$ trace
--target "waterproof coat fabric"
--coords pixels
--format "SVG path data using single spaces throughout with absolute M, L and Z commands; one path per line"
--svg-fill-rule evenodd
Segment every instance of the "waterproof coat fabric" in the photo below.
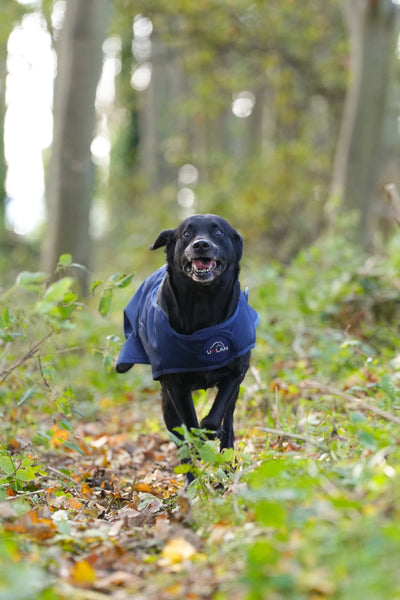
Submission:
M 248 304 L 247 293 L 241 291 L 237 307 L 233 315 L 223 323 L 199 330 L 189 335 L 177 333 L 169 324 L 168 317 L 157 303 L 158 294 L 166 274 L 166 265 L 146 279 L 126 307 L 124 313 L 124 329 L 126 340 L 117 359 L 117 372 L 126 372 L 135 364 L 151 364 L 153 379 L 159 379 L 163 374 L 205 371 L 219 368 L 229 364 L 232 360 L 245 354 L 255 345 L 256 329 L 259 322 L 258 313 Z

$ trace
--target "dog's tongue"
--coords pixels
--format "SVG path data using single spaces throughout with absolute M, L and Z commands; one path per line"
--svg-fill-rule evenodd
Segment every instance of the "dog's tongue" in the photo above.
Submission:
M 217 263 L 213 260 L 203 259 L 199 260 L 194 260 L 193 262 L 197 270 L 204 270 L 215 267 Z

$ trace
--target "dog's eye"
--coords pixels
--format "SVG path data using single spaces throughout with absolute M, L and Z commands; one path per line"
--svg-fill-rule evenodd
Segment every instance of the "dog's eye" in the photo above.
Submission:
M 185 239 L 189 239 L 191 237 L 191 233 L 187 230 L 183 232 L 183 236 Z
M 221 229 L 216 229 L 214 233 L 216 237 L 220 237 L 223 236 L 223 233 Z

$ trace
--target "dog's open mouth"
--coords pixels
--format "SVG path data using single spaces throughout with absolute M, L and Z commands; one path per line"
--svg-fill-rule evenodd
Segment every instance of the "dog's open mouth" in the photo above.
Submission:
M 214 260 L 206 259 L 200 259 L 198 260 L 193 260 L 192 263 L 192 267 L 194 271 L 198 274 L 205 274 L 209 273 L 215 269 L 218 263 Z
M 205 281 L 213 279 L 217 275 L 223 270 L 223 266 L 221 262 L 216 260 L 203 257 L 205 258 L 200 258 L 194 259 L 187 263 L 185 270 L 189 276 L 198 281 Z

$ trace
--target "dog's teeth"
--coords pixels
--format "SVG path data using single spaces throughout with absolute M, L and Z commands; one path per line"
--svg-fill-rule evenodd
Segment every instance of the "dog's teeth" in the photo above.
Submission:
M 213 269 L 210 267 L 204 267 L 200 269 L 199 270 L 196 266 L 194 269 L 197 273 L 207 273 L 211 271 Z

